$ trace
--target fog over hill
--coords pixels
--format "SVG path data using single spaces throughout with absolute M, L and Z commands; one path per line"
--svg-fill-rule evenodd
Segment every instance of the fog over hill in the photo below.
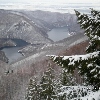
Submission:
M 82 1 L 74 2 L 74 0 L 70 2 L 65 0 L 66 1 L 64 4 L 62 0 L 61 4 L 58 0 L 57 1 L 53 1 L 53 2 L 48 1 L 47 3 L 45 2 L 40 1 L 38 2 L 39 1 L 36 2 L 32 1 L 32 3 L 24 3 L 26 2 L 20 3 L 16 3 L 12 2 L 6 3 L 1 2 L 0 5 L 0 9 L 11 10 L 24 10 L 33 11 L 38 10 L 47 11 L 56 12 L 65 13 L 69 13 L 73 14 L 74 13 L 75 15 L 74 9 L 75 9 L 82 12 L 87 13 L 89 13 L 89 8 L 92 8 L 100 10 L 100 1 L 91 2 L 93 1 L 93 0 L 87 3 L 86 3 L 88 0 L 81 2 Z

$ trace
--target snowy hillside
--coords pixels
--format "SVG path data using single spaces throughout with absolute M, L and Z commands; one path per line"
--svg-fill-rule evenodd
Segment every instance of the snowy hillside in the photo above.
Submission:
M 8 11 L 2 10 L 0 10 L 0 23 L 2 23 L 0 26 L 0 38 L 13 38 L 11 39 L 15 38 L 25 40 L 26 42 L 33 43 L 42 43 L 51 42 L 50 40 L 46 38 L 43 34 L 43 30 L 42 32 L 41 29 L 35 25 L 36 24 L 32 22 L 28 19 L 22 16 L 14 14 Z
M 8 10 L 0 10 L 0 40 L 2 40 L 0 46 L 14 46 L 19 45 L 11 39 L 20 39 L 29 43 L 27 46 L 25 46 L 19 50 L 17 51 L 22 54 L 25 55 L 21 58 L 16 60 L 9 64 L 3 63 L 5 62 L 0 61 L 0 99 L 3 100 L 25 100 L 26 92 L 26 87 L 27 89 L 29 83 L 29 79 L 35 77 L 37 78 L 37 83 L 39 83 L 43 74 L 50 66 L 55 70 L 56 76 L 55 80 L 61 78 L 60 74 L 61 74 L 62 70 L 61 66 L 56 65 L 51 61 L 49 59 L 46 55 L 52 55 L 54 61 L 55 59 L 60 57 L 59 54 L 63 58 L 59 60 L 67 60 L 67 58 L 70 66 L 75 65 L 75 60 L 77 64 L 81 59 L 86 61 L 87 59 L 92 57 L 96 58 L 99 54 L 98 55 L 90 53 L 85 56 L 81 55 L 86 53 L 85 50 L 86 47 L 89 43 L 87 36 L 83 35 L 84 31 L 80 29 L 79 25 L 77 23 L 77 19 L 75 15 L 73 14 L 67 13 L 65 14 L 56 12 L 42 11 L 39 10 L 35 11 L 26 11 L 20 10 L 22 11 L 12 10 L 14 11 Z M 83 77 L 80 76 L 76 68 L 74 75 L 75 75 L 76 81 L 77 86 L 63 86 L 55 88 L 56 93 L 56 89 L 60 87 L 60 91 L 58 95 L 58 96 L 62 96 L 63 95 L 70 98 L 66 100 L 99 100 L 100 98 L 100 90 L 96 91 L 92 91 L 92 87 L 91 86 L 85 87 L 87 86 L 83 86 Z M 62 27 L 65 26 L 69 27 L 69 32 L 75 32 L 75 34 L 62 40 L 55 42 L 48 38 L 47 32 L 56 27 Z M 7 59 L 4 53 L 0 51 L 0 59 L 1 61 L 1 56 L 4 60 L 8 60 Z M 4 42 L 4 38 L 9 40 L 5 41 Z M 62 63 L 60 63 L 60 65 L 65 65 Z M 69 56 L 71 55 L 75 55 L 77 56 Z M 58 80 L 56 84 L 59 84 Z M 54 55 L 58 55 L 59 56 L 54 56 Z M 4 8 L 8 7 L 8 5 Z M 15 6 L 19 7 L 18 5 Z M 77 55 L 81 54 L 80 56 Z M 94 68 L 93 70 L 90 71 L 94 71 Z M 64 7 L 63 10 L 65 9 Z M 5 45 L 2 44 L 4 43 Z M 65 57 L 63 56 L 66 55 Z

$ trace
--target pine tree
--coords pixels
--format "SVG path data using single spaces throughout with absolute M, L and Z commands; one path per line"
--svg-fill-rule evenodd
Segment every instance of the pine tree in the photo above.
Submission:
M 89 45 L 86 50 L 87 52 L 88 53 L 98 51 L 100 51 L 100 12 L 98 11 L 94 11 L 96 10 L 91 9 L 91 16 L 89 16 L 85 14 L 82 15 L 82 14 L 77 11 L 75 11 L 78 18 L 78 23 L 80 24 L 81 28 L 85 29 L 85 33 L 88 37 L 90 41 L 89 44 Z
M 61 82 L 61 85 L 66 86 L 71 86 L 76 85 L 76 81 L 73 75 L 72 74 L 67 72 L 63 69 L 61 75 L 61 80 L 60 78 Z
M 40 89 L 41 93 L 40 94 L 41 100 L 53 100 L 53 98 L 55 98 L 54 84 L 54 76 L 52 74 L 52 68 L 51 67 L 45 72 L 44 73 L 41 80 L 40 85 Z
M 60 88 L 58 80 L 55 80 L 54 75 L 55 77 L 55 71 L 49 66 L 48 70 L 44 72 L 42 78 L 41 77 L 40 82 L 39 80 L 37 85 L 37 81 L 36 78 L 32 79 L 30 79 L 30 80 L 27 91 L 26 100 L 59 100 L 57 96 L 59 89 L 58 90 L 59 86 Z
M 39 88 L 36 82 L 36 79 L 30 79 L 29 85 L 27 91 L 26 100 L 40 100 L 39 89 Z
M 93 85 L 96 90 L 98 90 L 100 86 L 100 12 L 98 11 L 94 11 L 96 10 L 91 9 L 91 15 L 83 14 L 82 14 L 79 12 L 75 10 L 78 21 L 79 25 L 80 23 L 81 28 L 85 30 L 85 35 L 87 35 L 90 42 L 89 41 L 89 45 L 86 49 L 87 54 L 83 55 L 66 56 L 62 56 L 50 55 L 50 58 L 59 65 L 61 65 L 64 69 L 65 67 L 65 70 L 71 73 L 73 73 L 76 68 L 79 70 L 79 74 L 85 76 L 88 83 L 88 85 Z

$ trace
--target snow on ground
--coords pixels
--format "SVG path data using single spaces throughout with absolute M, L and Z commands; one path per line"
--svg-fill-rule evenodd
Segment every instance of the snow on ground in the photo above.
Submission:
M 81 97 L 82 100 L 100 100 L 100 90 L 95 92 L 90 92 L 90 94 L 84 97 Z
M 66 100 L 100 100 L 100 90 L 99 90 L 95 92 L 92 91 L 92 87 L 90 86 L 63 86 L 62 88 L 61 86 L 61 91 L 58 95 L 62 96 L 60 95 L 66 95 Z

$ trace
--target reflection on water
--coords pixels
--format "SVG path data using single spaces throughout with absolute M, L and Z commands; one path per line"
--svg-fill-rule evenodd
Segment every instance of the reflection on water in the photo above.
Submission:
M 69 36 L 68 33 L 68 28 L 66 27 L 61 27 L 59 28 L 55 28 L 50 31 L 47 33 L 50 39 L 51 39 L 55 42 L 63 39 L 68 37 Z
M 5 48 L 1 50 L 4 51 L 7 58 L 9 59 L 9 63 L 10 63 L 22 57 L 22 54 L 18 53 L 18 50 L 22 47 L 8 47 L 10 48 Z

